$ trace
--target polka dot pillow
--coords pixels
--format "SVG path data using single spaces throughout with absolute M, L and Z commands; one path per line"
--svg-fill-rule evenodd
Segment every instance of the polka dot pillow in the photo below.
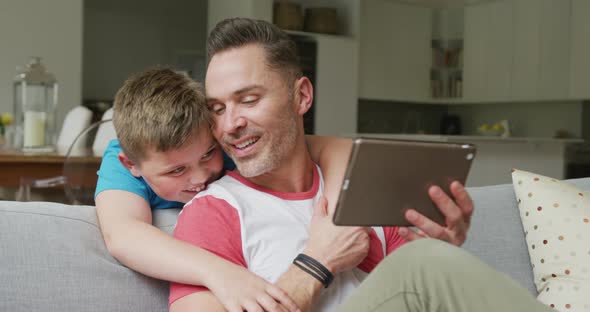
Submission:
M 534 281 L 539 293 L 538 300 L 560 311 L 590 311 L 590 192 L 580 190 L 568 183 L 540 175 L 519 170 L 513 170 L 512 178 L 521 218 L 524 227 L 526 240 L 534 274 Z

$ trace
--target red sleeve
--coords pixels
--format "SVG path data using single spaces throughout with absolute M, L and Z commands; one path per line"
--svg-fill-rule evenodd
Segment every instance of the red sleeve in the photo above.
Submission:
M 239 216 L 237 210 L 224 200 L 209 196 L 204 196 L 194 200 L 183 208 L 179 216 L 173 235 L 177 239 L 182 240 L 211 252 L 226 260 L 241 266 L 247 267 L 243 254 L 241 238 L 241 229 Z M 207 288 L 200 286 L 188 285 L 172 282 L 170 286 L 169 305 L 178 299 L 190 294 L 207 290 Z M 197 263 L 194 265 L 206 265 L 206 263 Z
M 370 237 L 370 246 L 368 254 L 365 258 L 357 267 L 361 270 L 365 272 L 369 273 L 383 260 L 385 256 L 383 253 L 383 245 L 381 241 L 378 237 L 374 229 L 372 229 L 369 235 Z M 386 250 L 386 255 L 388 255 L 393 251 L 405 243 L 405 241 L 398 235 L 397 231 L 398 227 L 383 227 L 384 234 L 385 238 Z
M 398 227 L 383 227 L 384 232 L 385 236 L 386 246 L 386 252 L 388 256 L 391 252 L 392 252 L 407 242 L 398 234 Z

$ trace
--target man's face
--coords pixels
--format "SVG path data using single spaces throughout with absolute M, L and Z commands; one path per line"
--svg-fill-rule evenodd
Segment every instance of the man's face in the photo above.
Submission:
M 267 67 L 263 50 L 259 45 L 253 44 L 217 53 L 210 61 L 206 76 L 206 91 L 209 106 L 213 113 L 215 123 L 213 133 L 226 152 L 235 162 L 241 174 L 246 177 L 256 177 L 276 169 L 292 154 L 299 130 L 298 119 L 290 86 L 283 75 Z
M 205 189 L 208 184 L 218 179 L 222 173 L 223 161 L 222 151 L 217 143 L 213 138 L 209 129 L 204 128 L 190 138 L 181 148 L 164 152 L 159 152 L 152 149 L 147 152 L 145 157 L 138 166 L 129 168 L 133 175 L 142 177 L 157 195 L 166 200 L 185 203 L 189 201 L 199 192 Z

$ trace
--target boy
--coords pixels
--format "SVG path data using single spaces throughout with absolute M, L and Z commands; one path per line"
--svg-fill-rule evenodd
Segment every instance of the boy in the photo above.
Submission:
M 131 77 L 126 81 L 115 97 L 114 110 L 114 125 L 119 139 L 110 143 L 103 157 L 95 196 L 98 216 L 107 248 L 114 257 L 132 269 L 155 278 L 187 284 L 206 286 L 215 294 L 229 311 L 257 311 L 262 308 L 266 311 L 296 311 L 297 307 L 283 291 L 246 270 L 201 249 L 173 238 L 152 225 L 151 209 L 179 208 L 221 175 L 225 163 L 225 169 L 233 169 L 233 163 L 224 160 L 223 153 L 211 134 L 211 120 L 204 96 L 198 84 L 187 77 L 167 69 L 152 69 Z M 318 158 L 339 158 L 334 165 L 323 167 L 326 175 L 327 192 L 336 195 L 343 170 L 339 167 L 346 162 L 350 145 L 349 140 L 335 140 L 315 137 L 310 139 L 313 159 L 324 165 Z

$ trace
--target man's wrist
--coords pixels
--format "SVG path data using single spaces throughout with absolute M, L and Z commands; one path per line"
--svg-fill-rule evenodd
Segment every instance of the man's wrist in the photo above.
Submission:
M 312 249 L 308 248 L 301 252 L 302 253 L 314 259 L 320 263 L 328 270 L 333 274 L 334 274 L 338 273 L 336 269 L 336 266 L 330 261 L 329 257 L 322 253 L 316 252 Z
M 334 278 L 334 276 L 330 270 L 329 270 L 319 262 L 313 258 L 303 253 L 301 253 L 293 260 L 293 264 L 303 271 L 307 273 L 313 277 L 321 283 L 327 289 L 332 282 Z

